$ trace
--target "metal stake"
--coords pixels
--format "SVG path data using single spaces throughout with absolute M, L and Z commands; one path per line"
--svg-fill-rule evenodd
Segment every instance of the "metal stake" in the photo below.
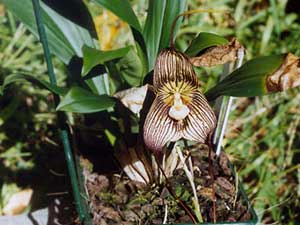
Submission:
M 218 122 L 215 134 L 213 140 L 213 142 L 216 146 L 216 155 L 219 156 L 221 152 L 222 142 L 224 138 L 224 135 L 228 120 L 230 111 L 232 105 L 233 97 L 229 96 L 223 96 L 221 101 L 220 106 L 217 110 L 219 114 L 218 117 Z M 244 49 L 242 48 L 238 50 L 238 60 L 236 65 L 236 69 L 240 67 L 242 64 L 244 57 Z M 226 65 L 225 69 L 224 70 L 224 75 L 223 77 L 227 76 L 231 71 L 230 65 Z

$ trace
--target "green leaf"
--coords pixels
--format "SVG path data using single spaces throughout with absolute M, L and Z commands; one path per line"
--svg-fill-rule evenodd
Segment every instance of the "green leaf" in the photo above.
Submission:
M 136 29 L 137 31 L 141 32 L 141 30 L 142 30 L 138 20 L 128 0 L 93 0 L 95 3 L 111 11 L 112 12 L 121 19 L 126 22 L 132 27 Z
M 141 59 L 133 48 L 131 48 L 131 49 L 127 54 L 127 55 L 120 60 L 116 65 L 119 74 L 131 87 L 134 86 L 140 86 L 143 79 L 144 73 L 143 62 L 144 64 L 143 59 Z
M 173 22 L 178 15 L 184 12 L 184 11 L 186 7 L 186 0 L 166 0 L 166 7 L 163 22 L 163 31 L 161 35 L 160 45 L 160 49 L 162 49 L 168 47 L 170 42 L 171 30 Z M 178 30 L 182 21 L 182 18 L 179 18 L 176 23 L 174 31 L 174 37 L 175 37 Z
M 140 84 L 138 85 L 142 85 L 143 83 L 144 77 L 148 72 L 148 60 L 146 55 L 144 54 L 146 54 L 142 49 L 138 43 L 136 43 L 137 54 L 139 58 L 142 68 L 142 73 L 140 79 Z
M 114 59 L 120 58 L 124 56 L 129 52 L 130 48 L 130 46 L 127 47 L 109 51 L 101 51 L 94 48 L 91 48 L 87 46 L 83 46 L 83 64 L 82 75 L 84 76 L 93 68 L 97 65 L 102 64 L 103 64 L 108 61 L 110 61 Z
M 90 113 L 102 111 L 114 106 L 115 102 L 113 98 L 108 96 L 109 95 L 97 95 L 90 92 L 82 88 L 78 87 L 74 87 L 69 90 L 69 91 L 61 101 L 58 106 L 56 110 L 71 112 L 80 113 Z
M 214 46 L 223 45 L 228 43 L 228 40 L 225 38 L 221 36 L 212 33 L 200 32 L 195 39 L 193 39 L 191 43 L 185 52 L 185 54 L 186 54 L 191 57 L 195 56 L 201 51 L 207 48 Z
M 92 47 L 94 46 L 92 37 L 86 28 L 83 27 L 64 17 L 46 5 L 42 1 L 41 3 L 43 20 L 44 22 L 49 44 L 50 49 L 53 55 L 54 54 L 59 58 L 66 64 L 68 64 L 72 57 L 76 55 L 80 57 L 82 56 L 81 47 L 85 45 Z M 3 0 L 4 5 L 23 23 L 24 23 L 35 36 L 38 37 L 38 33 L 35 20 L 33 8 L 31 0 Z M 72 12 L 73 8 L 71 4 L 68 8 L 64 8 L 64 11 Z M 85 16 L 79 13 L 80 18 Z M 72 4 L 78 4 L 73 2 L 72 2 Z
M 83 56 L 82 52 L 82 48 L 84 45 L 92 47 L 95 47 L 93 39 L 91 35 L 87 29 L 83 27 L 82 27 L 68 19 L 59 14 L 55 11 L 44 4 L 42 7 L 44 10 L 51 18 L 66 38 L 72 47 L 75 53 L 78 57 L 82 57 Z M 68 8 L 64 8 L 64 10 L 68 10 Z M 74 0 L 72 3 L 73 4 Z
M 101 95 L 104 94 L 108 94 L 110 93 L 108 80 L 106 72 L 105 74 L 103 74 L 93 77 L 89 79 L 85 80 L 85 82 L 89 87 L 92 91 L 93 93 Z
M 263 95 L 268 93 L 266 86 L 266 81 L 267 77 L 276 71 L 282 64 L 286 55 L 276 55 L 274 56 L 268 56 L 258 57 L 249 61 L 226 77 L 215 86 L 206 92 L 205 94 L 208 100 L 211 101 L 215 99 L 221 95 L 241 97 L 245 97 L 258 96 Z
M 30 75 L 20 74 L 12 74 L 5 77 L 3 83 L 0 87 L 0 95 L 2 95 L 4 91 L 5 88 L 9 85 L 13 83 L 20 82 L 28 81 L 48 90 L 59 95 L 65 95 L 67 91 L 65 88 L 59 87 L 58 86 Z
M 159 49 L 159 47 L 163 25 L 163 21 L 166 4 L 166 0 L 149 0 L 148 12 L 143 33 L 144 38 L 146 46 L 148 59 L 149 70 L 152 70 L 154 65 L 155 60 Z
M 107 77 L 109 85 L 109 93 L 112 94 L 122 86 L 123 81 L 120 73 L 115 62 L 111 61 L 109 63 L 108 61 L 105 65 L 108 71 L 108 75 Z
M 145 61 L 143 61 L 145 56 L 138 54 L 141 54 L 141 49 L 139 49 L 137 44 L 137 48 L 139 53 L 136 52 L 134 48 L 130 48 L 130 51 L 116 63 L 113 61 L 108 62 L 104 65 L 107 67 L 110 81 L 110 94 L 114 93 L 121 88 L 123 88 L 126 86 L 132 87 L 133 86 L 138 86 L 142 83 L 147 66 L 145 67 L 144 65 Z

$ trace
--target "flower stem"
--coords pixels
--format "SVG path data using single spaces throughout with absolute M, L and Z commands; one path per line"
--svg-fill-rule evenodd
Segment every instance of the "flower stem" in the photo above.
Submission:
M 216 224 L 216 197 L 214 184 L 215 180 L 214 181 L 213 165 L 211 157 L 211 152 L 213 148 L 212 143 L 211 136 L 212 138 L 211 134 L 210 134 L 207 141 L 208 143 L 207 142 L 209 149 L 208 159 L 209 165 L 209 172 L 211 180 L 212 195 L 213 207 L 213 223 Z
M 194 181 L 193 170 L 192 165 L 191 158 L 189 158 L 190 160 L 189 165 L 190 163 L 190 172 L 185 162 L 185 159 L 179 146 L 176 146 L 176 151 L 180 159 L 182 164 L 183 164 L 183 168 L 189 181 L 191 185 L 194 197 L 192 199 L 194 207 L 195 208 L 194 211 L 197 218 L 200 223 L 203 223 L 203 218 L 201 214 L 199 201 L 198 198 L 196 189 Z
M 209 9 L 196 9 L 194 10 L 189 10 L 178 15 L 174 20 L 172 24 L 171 30 L 170 45 L 171 48 L 174 48 L 174 32 L 176 25 L 177 20 L 182 16 L 184 17 L 185 16 L 197 13 L 208 12 L 208 13 L 217 12 L 223 12 L 227 13 L 229 11 L 225 10 L 221 10 Z
M 158 166 L 158 167 L 162 173 L 166 180 L 166 187 L 167 189 L 173 197 L 174 198 L 175 198 L 178 203 L 184 210 L 193 222 L 195 225 L 199 225 L 198 224 L 194 216 L 191 211 L 192 211 L 184 202 L 179 199 L 173 191 L 170 184 L 168 179 L 165 173 L 160 164 L 158 154 L 154 154 L 156 162 Z

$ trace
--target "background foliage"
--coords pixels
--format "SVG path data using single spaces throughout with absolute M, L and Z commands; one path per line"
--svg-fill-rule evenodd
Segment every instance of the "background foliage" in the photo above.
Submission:
M 225 148 L 232 160 L 251 200 L 263 224 L 297 224 L 300 219 L 300 177 L 299 154 L 300 147 L 299 104 L 300 96 L 299 88 L 289 92 L 254 98 L 241 98 L 235 99 L 228 128 L 226 133 Z M 185 49 L 192 38 L 199 32 L 214 32 L 229 38 L 235 36 L 247 49 L 247 60 L 255 56 L 289 52 L 299 55 L 300 23 L 299 3 L 294 0 L 238 0 L 215 1 L 201 0 L 191 0 L 187 2 L 189 8 L 208 8 L 229 10 L 230 14 L 214 13 L 205 13 L 190 16 L 184 20 L 184 25 L 180 28 L 177 38 L 176 46 L 180 49 Z M 45 157 L 59 151 L 55 123 L 55 117 L 48 111 L 53 111 L 53 107 L 49 103 L 48 91 L 43 91 L 26 84 L 10 87 L 5 97 L 0 98 L 0 169 L 2 190 L 10 184 L 16 184 L 20 187 L 27 186 L 33 186 L 30 179 L 25 184 L 20 181 L 20 171 L 32 174 L 49 172 L 49 168 L 43 164 Z M 4 9 L 0 1 L 0 82 L 6 74 L 15 71 L 21 71 L 28 74 L 44 77 L 46 72 L 41 47 L 24 26 L 16 21 L 11 14 Z M 102 49 L 106 50 L 121 47 L 133 41 L 129 33 L 130 28 L 107 11 L 101 9 L 89 1 L 85 1 L 92 12 Z M 203 84 L 207 87 L 211 85 L 221 71 L 221 66 L 214 69 L 199 70 Z M 131 0 L 133 7 L 140 20 L 145 22 L 145 10 L 148 1 Z M 65 70 L 59 60 L 54 59 L 60 85 L 64 80 Z M 0 197 L 1 205 L 5 204 L 6 195 L 10 192 L 6 192 Z M 63 159 L 61 165 L 57 168 L 64 169 Z M 138 27 L 133 20 L 134 26 Z
M 230 156 L 237 169 L 239 175 L 244 184 L 251 201 L 260 219 L 262 224 L 298 224 L 300 217 L 299 211 L 300 207 L 300 188 L 299 181 L 300 177 L 299 152 L 300 148 L 299 103 L 300 96 L 299 88 L 284 93 L 274 94 L 266 96 L 253 98 L 235 98 L 228 127 L 226 132 L 225 149 Z M 215 13 L 192 16 L 187 24 L 181 31 L 183 39 L 189 39 L 189 32 L 212 31 L 227 36 L 236 36 L 247 49 L 247 58 L 249 59 L 255 56 L 290 52 L 300 55 L 300 49 L 298 45 L 300 38 L 299 28 L 300 20 L 299 2 L 295 1 L 282 1 L 278 0 L 262 1 L 251 1 L 242 0 L 238 1 L 215 1 L 206 1 L 194 2 L 204 8 L 219 8 L 232 10 L 232 14 L 228 18 Z
M 56 176 L 65 174 L 65 165 L 64 156 L 57 142 L 57 135 L 56 119 L 53 106 L 50 102 L 52 101 L 52 97 L 48 91 L 37 88 L 28 83 L 20 83 L 13 86 L 8 86 L 5 91 L 5 95 L 0 96 L 0 216 L 5 205 L 6 205 L 11 195 L 21 190 L 29 188 L 33 189 L 34 193 L 30 208 L 33 210 L 40 208 L 48 204 L 53 198 L 50 193 L 59 192 L 64 192 L 68 190 L 68 181 L 66 182 L 64 176 Z M 15 72 L 20 72 L 25 74 L 34 75 L 41 78 L 47 76 L 41 47 L 23 24 L 19 23 L 3 6 L 0 0 L 0 83 L 2 84 L 4 77 Z M 62 82 L 64 70 L 61 63 L 58 60 L 54 59 L 55 68 L 59 78 L 59 82 Z

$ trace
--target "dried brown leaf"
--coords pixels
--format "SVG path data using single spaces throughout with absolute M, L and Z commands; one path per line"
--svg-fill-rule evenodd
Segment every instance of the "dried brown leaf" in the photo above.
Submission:
M 148 85 L 146 85 L 139 87 L 135 87 L 118 92 L 114 95 L 114 97 L 119 99 L 124 105 L 125 106 L 130 109 L 133 113 L 138 114 L 142 108 L 146 95 L 148 89 Z
M 266 85 L 268 92 L 273 92 L 284 91 L 290 88 L 294 88 L 295 87 L 300 86 L 300 58 L 290 53 L 288 53 L 283 63 L 278 70 L 277 70 L 273 73 L 267 77 L 266 84 Z
M 238 56 L 238 52 L 240 49 L 244 52 L 244 47 L 234 38 L 228 44 L 209 48 L 205 53 L 199 56 L 190 58 L 191 63 L 195 66 L 200 67 L 211 67 L 217 65 L 224 64 L 228 62 L 232 62 L 237 60 Z

